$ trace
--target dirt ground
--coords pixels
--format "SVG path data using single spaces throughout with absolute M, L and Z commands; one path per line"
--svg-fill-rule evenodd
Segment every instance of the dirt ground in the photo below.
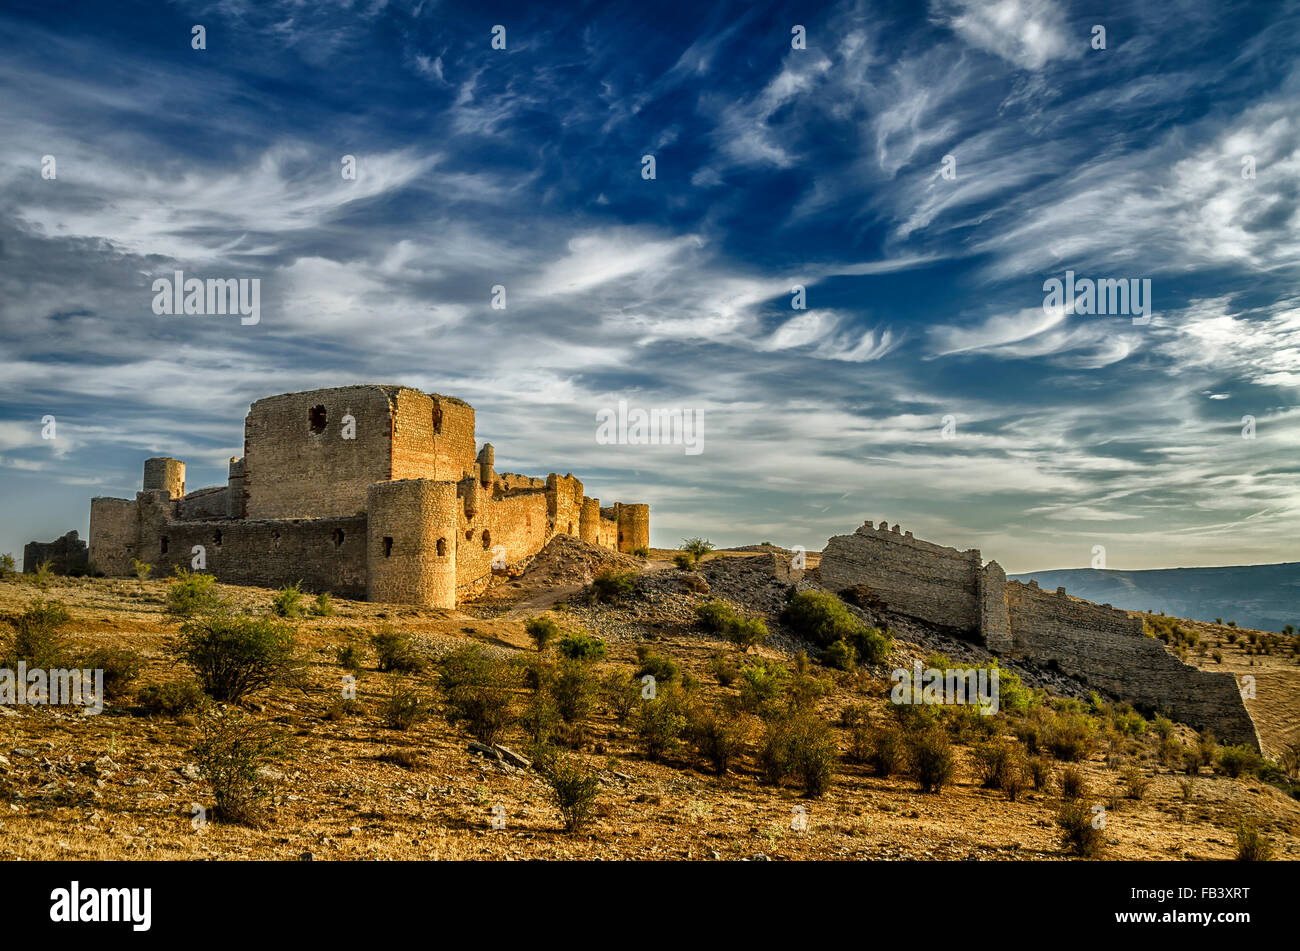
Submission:
M 471 642 L 505 656 L 534 651 L 523 621 L 550 607 L 562 623 L 574 623 L 563 602 L 577 593 L 596 564 L 573 566 L 568 557 L 497 585 L 480 601 L 453 612 L 335 600 L 336 615 L 294 622 L 310 669 L 304 689 L 273 688 L 255 696 L 249 715 L 280 725 L 293 736 L 293 746 L 270 770 L 276 790 L 269 825 L 261 830 L 193 820 L 210 795 L 188 752 L 198 736 L 194 720 L 143 716 L 130 698 L 93 717 L 30 706 L 0 708 L 0 859 L 592 859 L 1066 859 L 1053 818 L 1062 801 L 1054 793 L 1030 791 L 1015 803 L 973 780 L 967 747 L 959 747 L 958 782 L 938 795 L 921 794 L 907 778 L 877 778 L 845 758 L 829 793 L 817 800 L 762 784 L 754 760 L 754 741 L 736 772 L 717 778 L 684 757 L 662 765 L 643 758 L 630 731 L 600 709 L 580 757 L 602 778 L 596 818 L 581 834 L 567 835 L 537 773 L 471 755 L 467 736 L 438 715 L 406 731 L 387 729 L 375 710 L 390 678 L 371 667 L 358 680 L 363 714 L 332 720 L 325 715 L 340 697 L 343 674 L 332 648 L 386 624 L 416 634 L 430 655 Z M 1300 803 L 1256 779 L 1231 779 L 1202 770 L 1186 800 L 1176 774 L 1147 761 L 1151 785 L 1143 800 L 1109 799 L 1121 775 L 1098 753 L 1082 767 L 1094 799 L 1107 802 L 1106 857 L 1118 859 L 1220 859 L 1234 857 L 1237 817 L 1255 817 L 1283 860 L 1300 858 Z M 58 578 L 46 595 L 64 601 L 73 619 L 68 632 L 76 647 L 127 646 L 147 659 L 138 686 L 187 676 L 168 649 L 180 622 L 163 611 L 166 581 Z M 706 697 L 716 699 L 727 691 L 707 669 L 712 654 L 736 649 L 681 622 L 657 621 L 650 602 L 632 637 L 608 639 L 610 653 L 601 670 L 635 664 L 635 644 L 646 638 L 700 681 Z M 1248 658 L 1225 643 L 1223 665 L 1196 657 L 1201 666 L 1256 674 L 1260 689 L 1250 708 L 1271 748 L 1297 735 L 1299 668 L 1279 658 Z M 861 677 L 821 670 L 835 684 L 818 709 L 831 722 L 845 706 L 868 701 Z M 40 592 L 25 580 L 0 581 L 0 615 L 21 611 Z M 245 608 L 265 610 L 274 591 L 221 585 L 221 591 Z M 638 570 L 672 573 L 671 552 L 654 551 Z M 397 750 L 412 751 L 419 761 L 410 769 L 380 759 Z M 524 738 L 514 728 L 502 743 L 521 751 Z M 779 648 L 763 647 L 757 653 L 791 661 Z M 742 550 L 711 557 L 747 557 Z

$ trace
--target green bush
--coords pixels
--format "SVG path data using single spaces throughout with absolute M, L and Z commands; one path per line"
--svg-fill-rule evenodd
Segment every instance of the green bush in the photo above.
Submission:
M 381 702 L 379 709 L 380 716 L 386 726 L 392 729 L 404 731 L 426 719 L 428 715 L 428 704 L 417 690 L 399 677 L 395 676 L 391 683 L 388 696 Z
M 688 723 L 680 698 L 674 690 L 658 691 L 655 699 L 641 702 L 638 706 L 632 720 L 635 732 L 646 756 L 655 761 L 661 761 L 677 750 Z
M 1133 765 L 1125 768 L 1122 774 L 1122 780 L 1127 798 L 1141 801 L 1149 787 L 1151 780 L 1140 767 Z
M 561 635 L 561 629 L 554 619 L 544 616 L 536 616 L 528 620 L 525 624 L 525 631 L 533 641 L 539 653 L 544 651 L 548 644 Z
M 178 566 L 165 594 L 165 610 L 170 614 L 187 617 L 217 610 L 222 604 L 216 585 L 215 576 L 198 572 L 190 572 Z
M 1234 778 L 1255 773 L 1261 768 L 1263 762 L 1258 752 L 1246 745 L 1221 746 L 1215 764 L 1215 771 Z
M 494 743 L 515 719 L 514 694 L 521 687 L 522 673 L 518 668 L 490 658 L 474 645 L 447 654 L 439 663 L 439 676 L 446 701 L 445 717 L 453 724 L 463 724 L 473 737 L 486 744 Z
M 285 750 L 288 739 L 282 732 L 233 710 L 205 717 L 200 724 L 200 740 L 192 750 L 202 776 L 211 786 L 214 798 L 213 818 L 219 821 L 259 827 L 265 824 L 264 804 L 270 793 L 258 771 L 265 763 Z
M 1240 861 L 1271 861 L 1274 856 L 1274 848 L 1272 842 L 1260 833 L 1256 822 L 1252 819 L 1242 818 L 1238 822 L 1235 832 L 1236 842 L 1236 859 Z
M 335 615 L 335 610 L 330 596 L 328 592 L 320 592 L 317 596 L 311 610 L 313 615 L 318 616 L 327 617 Z
M 725 774 L 733 763 L 743 755 L 750 730 L 749 724 L 741 713 L 728 708 L 711 709 L 700 706 L 691 714 L 689 726 L 691 739 L 701 757 L 719 775 Z
M 714 550 L 713 544 L 709 541 L 705 539 L 694 537 L 695 538 L 684 539 L 681 547 L 683 551 L 692 557 L 697 563 L 710 552 Z
M 542 691 L 534 694 L 521 712 L 518 722 L 531 746 L 538 747 L 549 744 L 563 722 L 553 696 L 548 692 Z
M 297 582 L 292 585 L 286 586 L 279 589 L 272 602 L 272 611 L 276 616 L 284 618 L 295 618 L 300 617 L 306 612 L 302 603 L 303 593 L 300 587 L 301 582 Z
M 801 713 L 789 718 L 768 721 L 758 759 L 765 781 L 778 786 L 792 779 L 798 782 L 807 796 L 813 798 L 821 797 L 829 787 L 837 770 L 838 750 L 831 727 L 813 714 Z
M 136 558 L 132 558 L 131 563 L 131 567 L 137 578 L 137 580 L 142 582 L 148 579 L 153 569 L 153 565 L 143 562 Z M 46 565 L 50 564 L 47 561 Z
M 998 737 L 976 745 L 970 753 L 976 776 L 983 788 L 1000 789 L 1006 773 L 1012 768 L 1013 763 L 1012 748 Z
M 723 601 L 715 599 L 696 606 L 695 610 L 698 621 L 706 630 L 715 633 L 723 633 L 731 623 L 738 620 L 739 616 L 731 606 Z
M 15 559 L 12 553 L 0 554 L 0 580 L 6 580 L 16 573 L 16 564 Z
M 782 613 L 782 620 L 797 634 L 810 640 L 820 647 L 826 648 L 841 640 L 853 647 L 858 663 L 871 665 L 883 662 L 892 648 L 889 636 L 865 624 L 850 613 L 842 601 L 827 592 L 806 591 L 795 594 Z
M 356 642 L 335 646 L 335 654 L 336 662 L 343 668 L 354 674 L 360 674 L 364 669 L 365 658 L 363 649 Z
M 1056 759 L 1067 762 L 1077 762 L 1087 759 L 1095 749 L 1096 733 L 1096 723 L 1090 718 L 1081 714 L 1065 712 L 1057 712 L 1050 716 L 1043 725 L 1043 741 L 1046 748 Z
M 955 770 L 955 758 L 951 742 L 945 732 L 935 728 L 910 733 L 907 740 L 907 748 L 910 774 L 917 782 L 922 793 L 937 793 L 952 780 Z
M 384 672 L 418 673 L 425 668 L 426 662 L 418 647 L 414 637 L 408 632 L 398 630 L 386 624 L 380 627 L 370 640 L 371 645 L 376 655 L 378 670 Z
M 1073 766 L 1068 766 L 1062 772 L 1059 779 L 1062 798 L 1068 800 L 1077 800 L 1083 798 L 1087 793 L 1086 782 L 1082 773 L 1079 769 Z
M 566 724 L 581 724 L 591 715 L 598 690 L 597 680 L 583 661 L 568 659 L 560 664 L 549 684 L 549 691 L 554 698 L 557 711 Z
M 899 731 L 886 728 L 878 728 L 871 731 L 866 761 L 876 776 L 887 777 L 908 769 L 907 746 Z
M 143 669 L 144 659 L 139 653 L 125 649 L 104 647 L 94 650 L 80 656 L 73 665 L 79 669 L 103 670 L 103 684 L 105 696 L 109 699 L 118 699 L 126 694 Z
M 185 622 L 181 629 L 178 648 L 179 655 L 193 670 L 202 689 L 214 699 L 235 703 L 254 692 L 291 676 L 296 670 L 293 658 L 295 642 L 292 630 L 274 617 L 214 614 Z
M 677 678 L 679 671 L 677 664 L 669 658 L 654 653 L 648 644 L 637 645 L 636 651 L 640 667 L 636 671 L 634 676 L 638 679 L 646 675 L 654 676 L 656 682 L 661 684 L 670 682 Z
M 1052 772 L 1051 761 L 1046 755 L 1036 755 L 1026 758 L 1026 773 L 1034 789 L 1040 791 L 1046 789 L 1050 783 Z
M 602 684 L 601 696 L 606 706 L 620 724 L 625 723 L 628 719 L 640 698 L 642 686 L 634 680 L 626 669 L 620 669 L 611 672 L 606 676 Z
M 648 558 L 650 553 L 649 548 L 645 546 L 642 546 L 634 549 L 629 553 L 633 556 L 644 559 Z
M 580 831 L 588 822 L 600 790 L 600 782 L 596 773 L 579 765 L 574 759 L 551 749 L 535 756 L 534 765 L 549 788 L 551 799 L 562 815 L 565 832 L 574 833 Z
M 730 656 L 722 652 L 717 652 L 710 657 L 708 668 L 721 686 L 728 687 L 734 683 L 740 672 L 736 661 Z
M 19 661 L 23 661 L 30 667 L 49 670 L 63 667 L 68 652 L 61 630 L 70 622 L 70 616 L 64 605 L 58 601 L 48 601 L 38 596 L 23 613 L 7 618 L 14 631 L 14 639 L 3 666 L 13 668 Z
M 853 671 L 856 667 L 856 651 L 854 647 L 841 638 L 825 649 L 822 656 L 822 663 L 830 667 L 846 671 Z
M 1056 822 L 1061 831 L 1061 843 L 1071 853 L 1088 858 L 1100 855 L 1104 846 L 1104 837 L 1102 831 L 1094 825 L 1094 814 L 1081 802 L 1074 801 L 1063 804 L 1056 817 Z
M 696 567 L 697 561 L 689 553 L 683 552 L 678 552 L 673 557 L 674 565 L 678 568 L 684 570 L 692 570 Z
M 779 662 L 759 658 L 744 664 L 740 670 L 740 703 L 743 710 L 750 713 L 758 713 L 766 706 L 780 699 L 784 694 L 789 678 L 789 671 Z
M 592 584 L 592 589 L 597 600 L 601 602 L 619 602 L 629 597 L 635 591 L 637 572 L 629 570 L 619 570 L 612 567 L 607 567 L 597 574 Z
M 558 647 L 560 654 L 567 658 L 587 662 L 596 661 L 604 658 L 608 652 L 603 640 L 583 632 L 574 632 L 566 635 L 560 640 Z
M 189 681 L 173 681 L 145 686 L 137 691 L 136 698 L 140 706 L 146 714 L 176 717 L 198 712 L 206 703 L 206 696 L 197 684 Z

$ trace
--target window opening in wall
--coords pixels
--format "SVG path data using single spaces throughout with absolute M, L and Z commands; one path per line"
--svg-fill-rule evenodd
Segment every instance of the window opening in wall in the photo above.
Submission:
M 160 540 L 161 542 L 161 553 L 166 554 L 168 551 L 169 545 L 169 541 L 166 536 L 162 536 Z
M 446 556 L 447 550 L 446 538 L 439 538 L 436 544 L 436 551 L 438 556 L 442 557 Z
M 440 405 L 434 402 L 432 413 L 433 435 L 440 435 L 442 431 L 442 421 L 443 415 Z
M 344 532 L 340 529 L 334 529 L 332 533 L 332 538 L 334 546 L 337 548 L 342 546 L 344 539 Z
M 314 434 L 320 434 L 324 432 L 327 424 L 327 412 L 324 406 L 319 404 L 309 409 L 309 421 L 310 431 Z
M 220 530 L 216 530 L 214 536 L 214 543 L 217 547 L 222 545 L 222 533 Z
M 482 547 L 485 549 L 489 549 L 491 544 L 490 534 L 488 530 L 484 530 L 482 533 Z
M 465 532 L 465 538 L 467 541 L 472 540 L 473 536 L 473 529 L 470 529 Z
M 383 553 L 384 557 L 390 557 L 392 552 L 393 544 L 393 537 L 384 536 L 383 539 Z

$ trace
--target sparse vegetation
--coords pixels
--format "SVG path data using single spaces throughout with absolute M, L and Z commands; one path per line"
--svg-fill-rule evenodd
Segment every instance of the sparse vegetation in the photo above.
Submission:
M 418 673 L 425 668 L 426 662 L 415 641 L 414 637 L 408 632 L 398 630 L 384 623 L 370 639 L 370 644 L 375 653 L 378 670 L 384 672 Z
M 955 772 L 955 757 L 951 742 L 946 733 L 936 727 L 913 732 L 908 738 L 907 745 L 910 773 L 923 793 L 939 793 L 945 785 L 951 782 Z
M 888 635 L 859 621 L 839 599 L 825 592 L 805 591 L 796 594 L 789 600 L 781 619 L 799 635 L 808 639 L 820 647 L 827 648 L 839 641 L 853 647 L 858 663 L 872 665 L 883 662 L 891 650 L 891 640 Z
M 67 654 L 67 647 L 62 631 L 70 621 L 70 616 L 63 602 L 36 597 L 23 613 L 9 617 L 8 621 L 14 632 L 13 639 L 2 666 L 12 668 L 21 660 L 29 667 L 48 669 L 62 667 Z
M 565 635 L 560 641 L 558 647 L 559 653 L 564 657 L 575 660 L 590 662 L 601 660 L 607 655 L 607 648 L 604 642 L 600 639 L 584 632 L 574 632 Z
M 292 630 L 274 618 L 262 616 L 214 614 L 186 622 L 182 627 L 177 650 L 180 656 L 193 670 L 202 689 L 213 699 L 236 703 L 253 693 L 276 682 L 288 679 L 295 671 L 293 656 L 295 642 Z
M 580 831 L 588 822 L 600 790 L 600 782 L 595 772 L 583 767 L 572 757 L 554 750 L 547 750 L 536 756 L 534 764 L 549 788 L 552 801 L 561 814 L 566 832 L 573 833 Z
M 561 628 L 554 619 L 544 616 L 536 616 L 525 622 L 525 630 L 534 643 L 538 652 L 543 652 L 551 642 L 560 636 Z
M 136 699 L 141 709 L 148 715 L 172 717 L 180 717 L 195 713 L 201 710 L 207 702 L 207 698 L 202 689 L 193 681 L 169 681 L 143 687 L 136 692 Z
M 592 583 L 592 590 L 597 601 L 607 603 L 624 601 L 632 595 L 636 587 L 636 572 L 628 570 L 621 570 L 611 567 L 607 567 L 598 573 Z
M 165 597 L 165 610 L 170 614 L 185 617 L 192 617 L 202 613 L 216 611 L 221 605 L 221 600 L 217 590 L 215 576 L 198 572 L 190 572 L 179 566 L 175 569 L 174 579 L 169 583 Z
M 297 618 L 305 615 L 305 608 L 303 604 L 303 594 L 300 581 L 279 589 L 272 603 L 272 611 L 276 616 L 284 618 Z
M 1104 846 L 1104 837 L 1098 823 L 1094 824 L 1097 816 L 1080 801 L 1070 801 L 1063 804 L 1056 817 L 1056 822 L 1061 830 L 1061 843 L 1070 853 L 1086 858 L 1094 858 L 1102 853 Z
M 1238 821 L 1235 831 L 1236 847 L 1236 858 L 1240 861 L 1269 861 L 1273 859 L 1275 850 L 1271 841 L 1259 831 L 1258 824 L 1254 819 L 1243 818 Z
M 287 736 L 268 725 L 234 710 L 207 715 L 200 721 L 200 740 L 192 750 L 202 776 L 212 787 L 214 804 L 213 818 L 219 821 L 260 827 L 266 824 L 265 802 L 271 796 L 261 768 L 287 748 Z

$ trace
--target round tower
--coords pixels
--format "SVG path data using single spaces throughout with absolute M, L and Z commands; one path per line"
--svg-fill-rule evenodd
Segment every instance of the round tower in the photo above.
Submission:
M 169 492 L 172 499 L 178 499 L 184 497 L 185 475 L 185 462 L 169 457 L 155 457 L 144 460 L 143 491 L 165 490 Z
M 618 551 L 628 553 L 649 547 L 649 506 L 645 504 L 620 504 L 617 511 L 618 539 Z
M 579 536 L 582 541 L 595 545 L 599 544 L 600 513 L 599 508 L 599 500 L 587 497 L 583 497 L 581 505 L 579 523 Z
M 429 607 L 454 608 L 456 601 L 456 539 L 458 500 L 455 482 L 411 479 L 375 483 L 369 486 L 367 500 L 367 600 L 416 604 Z

